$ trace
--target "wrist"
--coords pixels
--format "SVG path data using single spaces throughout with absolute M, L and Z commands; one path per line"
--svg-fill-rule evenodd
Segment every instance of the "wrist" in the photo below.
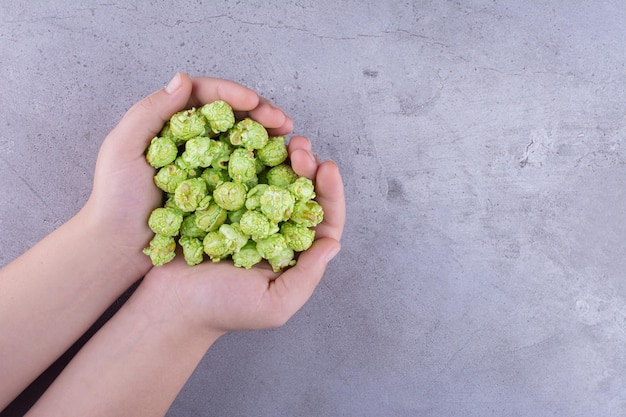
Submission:
M 202 317 L 192 314 L 178 290 L 177 280 L 186 277 L 173 277 L 169 274 L 163 272 L 162 267 L 155 267 L 147 274 L 137 290 L 137 303 L 136 308 L 140 309 L 146 317 L 150 317 L 152 321 L 166 327 L 177 333 L 179 337 L 186 338 L 202 345 L 207 349 L 220 337 L 227 332 L 210 327 Z
M 98 215 L 96 210 L 92 210 L 88 202 L 70 221 L 77 224 L 85 244 L 94 243 L 92 253 L 96 265 L 100 264 L 109 271 L 106 276 L 124 281 L 129 285 L 140 279 L 149 271 L 152 266 L 149 258 L 142 253 L 143 246 L 128 244 L 123 238 L 122 234 L 116 228 L 111 226 Z M 146 245 L 150 239 L 146 236 Z

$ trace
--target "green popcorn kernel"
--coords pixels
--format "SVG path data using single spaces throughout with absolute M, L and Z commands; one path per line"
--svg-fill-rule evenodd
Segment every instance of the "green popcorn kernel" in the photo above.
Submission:
M 203 260 L 204 250 L 203 242 L 198 238 L 194 237 L 184 236 L 179 239 L 179 243 L 183 250 L 183 255 L 188 265 L 193 266 L 202 263 Z
M 256 174 L 260 174 L 265 171 L 267 167 L 266 166 L 263 162 L 260 161 L 258 157 L 256 157 L 255 160 L 255 172 Z
M 222 141 L 218 140 L 212 140 L 211 149 L 210 151 L 213 156 L 213 159 L 211 165 L 214 168 L 223 169 L 227 169 L 232 149 L 228 144 Z
M 204 251 L 209 257 L 213 262 L 218 262 L 229 254 L 229 248 L 227 244 L 226 238 L 223 234 L 218 231 L 214 231 L 209 233 L 204 237 L 203 241 L 203 245 Z
M 213 156 L 213 140 L 205 136 L 199 136 L 188 140 L 185 144 L 185 149 L 181 156 L 182 160 L 186 163 L 188 167 L 193 168 L 200 167 L 205 168 L 211 165 Z
M 149 256 L 154 266 L 161 266 L 171 261 L 175 256 L 176 243 L 173 237 L 159 234 L 155 234 L 148 247 L 143 249 L 143 253 Z
M 207 120 L 211 130 L 214 134 L 225 132 L 231 128 L 232 128 L 235 122 L 235 116 L 232 108 L 226 101 L 218 100 L 207 104 L 200 108 L 201 113 Z
M 239 183 L 228 181 L 230 182 L 224 182 L 217 186 L 213 193 L 214 201 L 221 207 L 230 211 L 235 211 L 243 207 L 245 203 L 247 191 L 244 185 Z
M 287 159 L 288 155 L 285 136 L 278 136 L 270 138 L 265 146 L 257 151 L 257 157 L 264 165 L 272 167 L 276 166 L 282 163 Z
M 248 238 L 241 230 L 239 224 L 224 224 L 220 226 L 219 231 L 222 235 L 223 234 L 226 240 L 226 245 L 228 246 L 229 250 L 228 249 L 229 254 L 233 254 L 237 252 L 248 242 Z
M 195 178 L 200 176 L 203 170 L 203 169 L 197 166 L 193 167 L 183 160 L 182 156 L 179 156 L 175 159 L 174 163 L 176 166 L 186 171 L 187 173 L 188 178 Z
M 227 132 L 227 137 L 230 143 L 234 146 L 241 146 L 249 150 L 261 149 L 266 145 L 269 139 L 267 131 L 263 125 L 249 118 L 246 118 L 234 124 L 234 127 Z
M 293 194 L 296 200 L 309 200 L 315 198 L 315 191 L 313 183 L 311 180 L 305 177 L 300 177 L 297 179 L 288 186 L 289 191 Z
M 167 193 L 166 196 L 167 196 L 164 204 L 163 205 L 164 208 L 167 208 L 175 211 L 184 217 L 188 215 L 189 215 L 189 213 L 182 211 L 176 204 L 174 198 L 174 194 L 170 193 Z
M 280 234 L 274 234 L 264 239 L 257 241 L 257 250 L 262 257 L 267 260 L 272 267 L 274 272 L 278 272 L 287 267 L 295 264 L 294 255 L 295 255 L 293 250 L 287 246 L 286 239 Z
M 245 206 L 245 204 L 243 207 L 238 210 L 232 211 L 228 211 L 227 217 L 229 223 L 239 223 L 242 216 L 247 210 Z
M 263 194 L 270 186 L 266 184 L 258 184 L 252 188 L 248 191 L 246 199 L 245 206 L 248 210 L 252 210 L 259 209 L 261 205 L 260 199 Z
M 209 191 L 213 192 L 212 191 L 220 184 L 227 181 L 230 181 L 230 177 L 228 176 L 228 172 L 222 169 L 217 168 L 209 167 L 202 172 L 201 177 L 204 179 L 208 186 Z
M 148 224 L 150 228 L 154 233 L 169 236 L 176 236 L 179 232 L 183 219 L 183 214 L 174 209 L 161 207 L 153 210 L 150 215 L 148 220 Z
M 274 272 L 279 272 L 287 267 L 295 265 L 296 263 L 293 250 L 289 248 L 283 250 L 280 254 L 274 257 L 268 259 L 269 264 L 271 265 Z
M 254 153 L 245 149 L 239 148 L 241 149 L 235 149 L 230 156 L 228 167 L 228 173 L 232 180 L 239 183 L 246 183 L 252 180 L 256 177 L 256 166 Z
M 152 140 L 147 150 L 146 159 L 149 164 L 155 168 L 160 168 L 171 163 L 176 159 L 178 151 L 177 147 L 171 139 L 166 137 L 154 137 Z
M 268 170 L 266 178 L 267 184 L 274 185 L 279 187 L 286 188 L 300 177 L 295 173 L 292 167 L 286 164 L 280 164 Z
M 183 169 L 179 167 L 174 164 L 169 164 L 159 169 L 154 177 L 154 181 L 158 188 L 168 193 L 174 193 L 179 184 L 188 178 L 187 172 Z
M 177 138 L 172 133 L 169 120 L 164 124 L 164 125 L 159 134 L 159 137 L 166 137 L 172 140 L 177 147 L 181 145 L 185 142 L 185 140 Z
M 248 241 L 240 250 L 232 255 L 232 259 L 235 266 L 244 268 L 249 269 L 257 263 L 261 262 L 262 258 L 256 249 L 256 243 L 253 241 Z
M 295 199 L 289 191 L 283 188 L 273 185 L 269 185 L 267 189 L 260 198 L 260 206 L 261 212 L 267 216 L 271 221 L 278 223 L 289 219 L 294 209 Z
M 181 210 L 188 212 L 192 212 L 197 209 L 200 202 L 204 199 L 208 192 L 206 182 L 201 178 L 192 178 L 181 182 L 175 190 L 175 202 Z
M 293 212 L 290 219 L 293 222 L 308 227 L 314 227 L 323 221 L 324 212 L 322 206 L 314 200 L 310 200 L 306 201 L 300 201 L 295 204 Z
M 163 127 L 160 132 L 158 136 L 161 137 L 166 137 L 173 140 L 174 142 L 174 136 L 171 131 L 170 124 L 169 120 L 164 123 Z
M 268 260 L 271 258 L 280 257 L 285 250 L 289 250 L 286 240 L 283 235 L 279 234 L 274 234 L 262 239 L 256 241 L 256 248 L 259 253 L 263 258 Z
M 200 229 L 206 232 L 216 231 L 226 220 L 227 216 L 227 211 L 215 203 L 211 203 L 206 210 L 199 210 L 195 212 L 195 225 Z
M 203 238 L 206 236 L 207 232 L 196 225 L 196 213 L 193 213 L 185 217 L 181 225 L 180 232 L 180 236 L 186 236 L 190 237 Z
M 259 183 L 258 177 L 255 174 L 255 177 L 251 180 L 244 183 L 245 186 L 247 190 L 249 190 L 257 186 Z
M 265 215 L 258 211 L 247 210 L 242 216 L 239 222 L 242 232 L 249 236 L 252 239 L 256 241 L 268 237 L 270 234 L 275 233 L 275 226 Z
M 210 205 L 213 199 L 212 200 L 212 195 L 207 194 L 198 204 L 196 211 L 207 210 Z
M 170 129 L 173 136 L 180 140 L 185 141 L 195 137 L 203 135 L 205 132 L 207 122 L 205 117 L 193 108 L 192 109 L 179 112 L 173 115 L 170 119 Z
M 285 238 L 287 245 L 296 252 L 301 252 L 307 250 L 313 243 L 315 236 L 315 232 L 314 230 L 302 225 L 289 222 L 284 222 L 280 228 L 280 232 Z

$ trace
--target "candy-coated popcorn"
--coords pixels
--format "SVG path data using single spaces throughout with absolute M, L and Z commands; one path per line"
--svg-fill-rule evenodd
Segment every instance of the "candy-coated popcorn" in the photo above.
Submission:
M 235 266 L 244 268 L 249 269 L 253 266 L 262 261 L 262 257 L 256 249 L 256 243 L 250 239 L 240 250 L 232 255 L 232 258 Z
M 276 223 L 282 222 L 289 219 L 294 210 L 295 200 L 294 196 L 286 189 L 270 184 L 260 198 L 260 206 L 261 212 L 267 216 L 272 221 Z
M 213 193 L 214 201 L 221 207 L 230 211 L 236 211 L 244 206 L 247 192 L 245 186 L 236 182 L 228 181 L 217 186 Z
M 307 201 L 300 201 L 295 204 L 293 212 L 290 218 L 292 222 L 308 227 L 314 227 L 323 221 L 323 208 L 314 200 L 309 200 Z
M 211 203 L 206 210 L 198 210 L 194 213 L 195 215 L 195 225 L 201 230 L 207 232 L 211 232 L 216 230 L 226 221 L 227 217 L 227 211 L 215 203 Z
M 181 212 L 171 208 L 160 207 L 153 210 L 150 215 L 148 220 L 148 224 L 150 228 L 154 233 L 169 236 L 174 236 L 178 235 L 183 220 L 183 216 Z
M 242 232 L 249 236 L 254 240 L 258 240 L 263 239 L 276 232 L 277 225 L 271 222 L 264 214 L 258 211 L 247 210 L 242 216 L 239 222 Z
M 284 222 L 280 228 L 280 232 L 284 237 L 288 246 L 296 252 L 302 252 L 308 249 L 313 243 L 315 235 L 315 230 L 302 225 L 290 222 Z
M 203 245 L 204 251 L 209 257 L 213 262 L 218 262 L 229 254 L 229 249 L 228 244 L 224 235 L 218 231 L 214 231 L 209 233 L 204 237 L 203 241 Z
M 201 178 L 192 178 L 181 182 L 176 188 L 174 197 L 176 205 L 182 210 L 186 212 L 192 212 L 196 210 L 199 204 L 208 194 L 206 182 Z
M 176 243 L 173 237 L 159 234 L 155 234 L 148 247 L 143 250 L 143 253 L 149 256 L 154 266 L 161 266 L 171 261 L 175 256 Z
M 181 156 L 182 160 L 186 163 L 189 168 L 195 168 L 200 167 L 205 168 L 210 166 L 212 162 L 213 156 L 212 150 L 214 141 L 208 137 L 204 136 L 199 136 L 188 140 L 185 144 L 185 149 Z
M 305 177 L 299 177 L 287 187 L 290 191 L 298 201 L 303 200 L 309 200 L 315 198 L 315 191 L 313 183 L 311 180 Z
M 165 137 L 154 137 L 151 141 L 146 154 L 146 159 L 149 164 L 155 168 L 160 168 L 173 162 L 176 158 L 178 153 L 178 149 L 172 139 Z
M 182 111 L 175 114 L 170 118 L 170 130 L 172 135 L 180 140 L 185 141 L 205 133 L 207 121 L 205 117 L 194 108 Z
M 188 175 L 185 170 L 179 167 L 174 164 L 170 164 L 160 168 L 154 177 L 154 183 L 162 190 L 168 193 L 174 193 L 179 184 L 183 181 L 188 179 Z
M 195 212 L 185 217 L 181 225 L 180 232 L 180 236 L 186 236 L 190 237 L 203 238 L 206 236 L 207 232 L 196 225 L 196 220 L 197 214 Z
M 202 172 L 201 176 L 207 184 L 209 191 L 211 192 L 220 184 L 227 181 L 231 180 L 229 176 L 227 171 L 220 168 L 209 167 Z
M 205 261 L 204 254 L 214 263 L 230 257 L 235 266 L 249 269 L 265 259 L 275 272 L 279 272 L 296 263 L 295 253 L 307 250 L 315 239 L 314 227 L 323 220 L 323 209 L 315 200 L 315 186 L 310 179 L 299 176 L 290 165 L 288 158 L 287 139 L 283 136 L 270 137 L 265 127 L 250 118 L 237 121 L 229 103 L 219 100 L 199 107 L 181 111 L 171 117 L 146 149 L 146 161 L 157 170 L 153 182 L 163 193 L 163 205 L 151 212 L 147 223 L 155 235 L 144 252 L 156 267 L 169 262 L 176 256 L 176 246 L 181 245 L 183 258 L 190 265 L 196 265 Z
M 271 168 L 267 171 L 266 178 L 267 184 L 276 186 L 284 188 L 288 188 L 289 185 L 299 178 L 290 165 L 285 164 L 281 164 Z
M 187 236 L 182 236 L 178 242 L 183 250 L 183 255 L 188 265 L 193 266 L 202 263 L 203 260 L 204 250 L 203 242 L 199 238 Z
M 260 199 L 263 194 L 270 186 L 266 184 L 258 184 L 249 190 L 247 194 L 245 205 L 248 210 L 252 210 L 259 209 L 261 205 Z
M 280 234 L 274 234 L 266 238 L 257 241 L 257 250 L 261 256 L 269 262 L 275 272 L 278 272 L 286 267 L 294 265 L 295 263 L 293 250 L 288 246 L 285 238 Z
M 224 224 L 220 226 L 219 231 L 225 238 L 226 244 L 228 247 L 228 251 L 231 255 L 237 252 L 248 242 L 248 238 L 241 230 L 239 224 L 236 223 L 232 224 Z
M 226 102 L 222 100 L 218 100 L 211 103 L 206 104 L 200 108 L 200 112 L 206 119 L 209 125 L 211 132 L 214 134 L 225 132 L 231 128 L 232 128 L 235 122 L 235 116 L 232 107 Z
M 256 165 L 254 153 L 242 148 L 238 148 L 231 153 L 228 164 L 228 174 L 233 181 L 240 183 L 246 183 L 252 180 L 256 177 Z
M 249 118 L 246 118 L 234 124 L 232 129 L 228 131 L 227 137 L 230 143 L 234 146 L 241 146 L 248 150 L 262 149 L 266 145 L 269 139 L 269 136 L 264 126 L 257 122 Z
M 260 162 L 266 166 L 273 167 L 278 165 L 286 161 L 288 154 L 285 136 L 276 136 L 269 139 L 266 145 L 257 151 L 257 156 Z

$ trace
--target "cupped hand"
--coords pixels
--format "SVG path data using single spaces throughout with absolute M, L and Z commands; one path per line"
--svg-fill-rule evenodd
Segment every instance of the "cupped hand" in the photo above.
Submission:
M 147 219 L 151 211 L 162 203 L 162 192 L 155 187 L 153 180 L 155 170 L 146 163 L 144 153 L 151 140 L 159 133 L 164 124 L 176 112 L 220 99 L 229 103 L 240 117 L 249 116 L 263 124 L 273 136 L 291 133 L 292 123 L 290 118 L 252 90 L 231 81 L 205 77 L 191 78 L 179 72 L 165 88 L 153 93 L 130 108 L 118 124 L 104 140 L 98 156 L 92 193 L 83 210 L 84 218 L 96 223 L 100 234 L 94 237 L 113 248 L 116 255 L 129 261 L 129 265 L 137 268 L 138 278 L 150 268 L 150 260 L 140 252 L 147 245 L 153 234 L 147 225 Z
M 340 249 L 340 241 L 345 221 L 345 201 L 342 179 L 337 165 L 333 161 L 321 162 L 312 154 L 310 142 L 305 137 L 297 136 L 290 140 L 289 149 L 292 166 L 297 173 L 313 180 L 316 187 L 317 200 L 324 209 L 324 220 L 316 228 L 316 239 L 312 247 L 299 255 L 296 265 L 280 273 L 275 273 L 264 261 L 248 270 L 234 267 L 231 261 L 215 263 L 208 261 L 195 266 L 188 266 L 180 254 L 171 262 L 163 266 L 152 268 L 141 285 L 148 291 L 155 291 L 155 297 L 162 300 L 177 314 L 183 315 L 200 328 L 220 334 L 230 331 L 271 328 L 281 326 L 301 308 L 311 296 L 321 279 L 329 262 Z

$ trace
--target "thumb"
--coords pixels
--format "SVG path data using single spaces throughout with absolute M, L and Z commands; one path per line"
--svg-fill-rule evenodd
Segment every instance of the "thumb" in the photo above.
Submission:
M 269 289 L 269 297 L 265 297 L 261 306 L 266 316 L 273 320 L 274 324 L 281 325 L 300 309 L 309 299 L 322 278 L 328 264 L 340 250 L 340 243 L 332 238 L 325 237 L 315 241 L 311 247 L 300 254 L 296 264 L 271 282 Z
M 169 120 L 173 114 L 185 108 L 191 95 L 192 83 L 188 75 L 181 73 L 177 73 L 166 87 L 149 95 L 131 107 L 118 124 L 111 132 L 107 140 L 114 146 L 119 146 L 129 155 L 142 155 L 149 143 L 161 130 L 165 122 Z

